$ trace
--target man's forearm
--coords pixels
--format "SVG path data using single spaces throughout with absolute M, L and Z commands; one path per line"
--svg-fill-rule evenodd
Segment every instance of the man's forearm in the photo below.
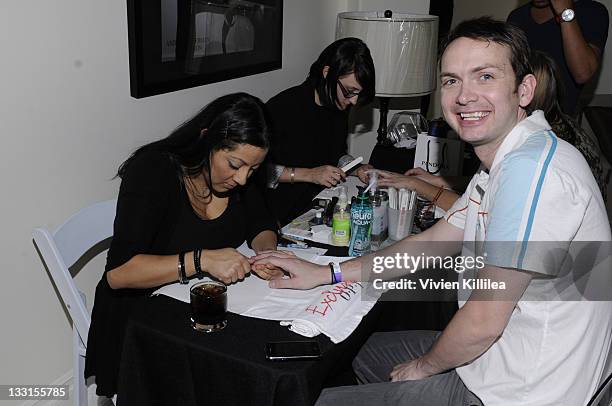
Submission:
M 374 257 L 388 257 L 393 258 L 398 254 L 418 257 L 423 255 L 430 256 L 441 256 L 454 255 L 460 252 L 462 244 L 463 231 L 442 219 L 431 228 L 419 234 L 404 239 L 388 247 L 365 256 L 361 257 L 342 263 L 341 267 L 344 280 L 367 281 L 377 278 L 390 279 L 409 272 L 407 270 L 403 271 L 390 269 L 380 274 L 373 273 L 373 265 Z
M 562 34 L 565 59 L 572 76 L 577 83 L 582 84 L 587 82 L 594 75 L 598 68 L 599 64 L 599 57 L 598 52 L 590 45 L 585 40 L 577 20 L 569 22 L 561 22 L 561 30 Z
M 531 280 L 531 275 L 517 270 L 488 266 L 479 273 L 478 277 L 504 283 L 505 288 L 498 292 L 490 290 L 474 291 L 467 302 L 456 314 L 427 354 L 422 357 L 420 366 L 427 375 L 432 375 L 467 364 L 482 355 L 502 334 L 517 303 L 520 299 Z

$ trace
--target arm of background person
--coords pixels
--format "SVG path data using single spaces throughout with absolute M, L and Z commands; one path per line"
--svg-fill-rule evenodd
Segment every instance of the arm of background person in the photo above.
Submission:
M 379 176 L 378 183 L 379 186 L 388 186 L 396 188 L 396 189 L 405 188 L 416 191 L 417 194 L 431 202 L 435 200 L 435 204 L 443 209 L 443 210 L 448 211 L 459 197 L 459 195 L 452 191 L 434 185 L 415 176 L 410 176 L 384 171 L 378 171 Z
M 600 58 L 602 50 L 592 43 L 588 43 L 584 36 L 578 21 L 579 15 L 574 20 L 570 22 L 561 21 L 560 23 L 565 59 L 574 80 L 579 84 L 583 84 L 590 80 L 599 68 Z M 551 0 L 551 4 L 556 15 L 560 15 L 565 9 L 574 8 L 572 0 Z M 592 21 L 584 21 L 584 24 L 592 24 Z
M 274 164 L 269 164 L 267 186 L 274 189 L 280 183 L 312 183 L 319 184 L 326 187 L 332 187 L 346 179 L 346 174 L 340 168 L 330 165 L 326 165 L 313 168 L 290 167 Z M 294 175 L 292 180 L 292 170 Z
M 422 379 L 460 366 L 469 363 L 483 354 L 502 334 L 519 300 L 532 279 L 531 274 L 518 270 L 491 266 L 487 265 L 479 274 L 479 278 L 505 283 L 506 290 L 496 291 L 492 290 L 474 291 L 464 306 L 460 308 L 429 351 L 421 357 L 396 366 L 391 374 L 392 381 L 398 381 Z
M 403 175 L 414 176 L 435 186 L 442 187 L 453 190 L 463 192 L 471 179 L 471 176 L 439 176 L 430 174 L 421 167 L 409 169 Z

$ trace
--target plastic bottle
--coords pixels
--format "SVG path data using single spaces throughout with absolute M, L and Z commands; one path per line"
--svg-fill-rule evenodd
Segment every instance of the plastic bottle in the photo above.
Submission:
M 335 207 L 332 219 L 332 232 L 331 237 L 333 245 L 342 246 L 348 245 L 350 236 L 350 214 L 347 208 L 348 198 L 347 200 L 346 188 L 341 187 L 338 202 Z
M 373 209 L 368 194 L 361 188 L 359 188 L 359 192 L 354 204 L 351 207 L 351 219 L 349 253 L 350 256 L 361 256 L 370 252 L 371 244 L 371 228 L 373 216 Z
M 388 235 L 388 200 L 389 202 L 387 191 L 379 190 L 372 195 L 373 216 L 371 232 L 372 250 L 377 250 L 384 240 L 385 241 Z

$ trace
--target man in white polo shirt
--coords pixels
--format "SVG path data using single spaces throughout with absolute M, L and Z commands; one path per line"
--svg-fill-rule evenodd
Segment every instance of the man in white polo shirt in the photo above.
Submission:
M 464 141 L 472 144 L 483 166 L 444 219 L 430 229 L 371 255 L 332 266 L 332 270 L 275 252 L 259 255 L 253 262 L 268 262 L 286 269 L 292 278 L 272 281 L 271 287 L 302 289 L 331 282 L 330 271 L 345 280 L 374 279 L 371 273 L 374 257 L 393 257 L 398 253 L 433 256 L 462 255 L 484 257 L 484 267 L 470 269 L 460 276 L 460 281 L 475 278 L 505 287 L 501 289 L 460 290 L 460 308 L 443 332 L 401 332 L 373 334 L 353 363 L 362 385 L 325 389 L 319 398 L 318 405 L 524 405 L 585 405 L 605 376 L 612 333 L 612 303 L 606 295 L 610 285 L 610 227 L 601 194 L 585 160 L 575 148 L 554 136 L 541 111 L 527 112 L 536 84 L 529 62 L 529 47 L 521 30 L 486 17 L 460 23 L 450 34 L 441 56 L 441 96 L 445 119 Z M 604 294 L 591 291 L 592 285 L 604 286 Z

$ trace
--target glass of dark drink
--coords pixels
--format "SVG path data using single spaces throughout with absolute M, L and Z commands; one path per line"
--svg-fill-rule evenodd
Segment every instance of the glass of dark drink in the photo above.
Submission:
M 227 288 L 224 284 L 214 281 L 203 281 L 193 285 L 190 290 L 191 319 L 193 328 L 198 331 L 209 332 L 213 332 L 221 330 L 226 326 L 227 322 L 226 316 L 227 310 Z

